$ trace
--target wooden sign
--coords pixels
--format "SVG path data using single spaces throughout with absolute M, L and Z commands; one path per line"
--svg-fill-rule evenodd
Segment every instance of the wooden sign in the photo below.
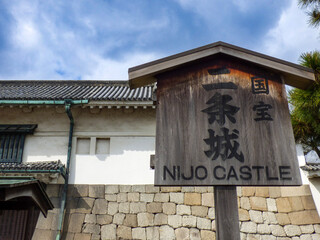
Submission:
M 296 154 L 295 144 L 290 119 L 284 81 L 278 72 L 230 56 L 217 54 L 197 61 L 179 68 L 161 73 L 155 76 L 157 80 L 157 123 L 155 185 L 198 185 L 259 185 L 263 186 L 300 185 L 301 181 Z

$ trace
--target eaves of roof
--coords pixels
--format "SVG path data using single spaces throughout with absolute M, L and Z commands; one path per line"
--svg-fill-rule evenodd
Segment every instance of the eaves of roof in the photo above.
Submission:
M 315 80 L 313 70 L 302 66 L 266 55 L 236 46 L 222 42 L 218 42 L 187 51 L 167 57 L 131 68 L 128 70 L 129 76 L 129 83 L 131 88 L 135 88 L 147 85 L 157 81 L 155 77 L 158 74 L 178 68 L 186 64 L 213 56 L 221 54 L 226 55 L 240 59 L 244 61 L 258 65 L 276 72 L 281 73 L 284 77 L 285 83 L 294 87 L 305 89 L 314 83 Z

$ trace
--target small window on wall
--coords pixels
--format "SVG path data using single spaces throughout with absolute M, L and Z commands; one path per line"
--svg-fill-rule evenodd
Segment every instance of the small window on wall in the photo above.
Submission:
M 24 146 L 25 138 L 27 134 L 33 134 L 35 129 L 37 126 L 36 124 L 28 125 L 2 125 L 4 124 L 0 125 L 0 162 L 12 162 L 21 163 L 22 159 Z
M 97 138 L 96 141 L 96 154 L 109 154 L 110 152 L 110 139 L 106 138 Z
M 77 139 L 76 154 L 79 155 L 105 155 L 110 153 L 110 140 L 109 138 L 105 138 L 87 137 L 88 138 L 79 137 Z
M 76 154 L 82 155 L 86 155 L 90 154 L 90 138 L 77 138 L 77 141 Z

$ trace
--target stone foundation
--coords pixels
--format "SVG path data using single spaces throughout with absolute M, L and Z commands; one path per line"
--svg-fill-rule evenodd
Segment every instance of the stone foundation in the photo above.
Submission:
M 142 239 L 161 239 L 165 240 L 176 239 L 215 239 L 215 219 L 213 187 L 155 187 L 151 185 L 69 185 L 67 207 L 65 219 L 63 239 L 70 240 Z M 320 240 L 320 220 L 313 201 L 309 187 L 305 185 L 300 187 L 237 187 L 241 239 L 260 240 Z M 60 185 L 48 185 L 47 192 L 55 208 L 49 212 L 47 218 L 40 215 L 33 238 L 33 240 L 52 240 L 56 237 L 60 202 Z

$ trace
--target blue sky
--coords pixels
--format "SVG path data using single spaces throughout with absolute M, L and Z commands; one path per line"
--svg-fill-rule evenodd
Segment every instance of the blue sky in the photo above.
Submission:
M 297 63 L 300 53 L 319 49 L 320 31 L 308 26 L 306 12 L 297 6 L 297 0 L 138 0 L 2 0 L 0 7 L 0 79 L 51 80 L 87 79 L 92 80 L 128 80 L 128 68 L 147 62 L 218 41 L 222 41 L 289 61 Z

